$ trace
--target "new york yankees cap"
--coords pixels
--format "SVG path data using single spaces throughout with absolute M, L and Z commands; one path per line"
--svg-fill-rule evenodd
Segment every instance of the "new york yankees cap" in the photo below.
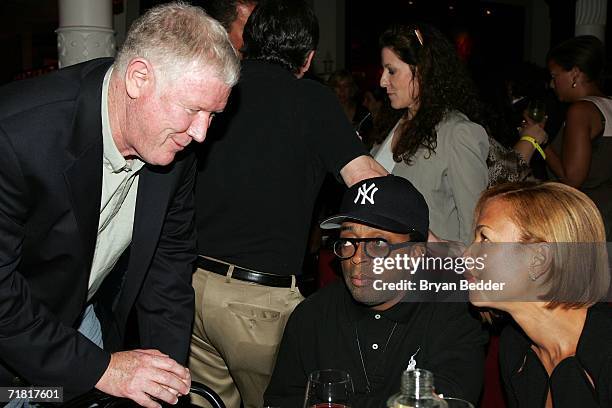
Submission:
M 344 221 L 352 221 L 368 225 L 372 227 L 392 232 L 405 234 L 415 232 L 421 233 L 425 239 L 428 235 L 429 221 L 429 210 L 423 195 L 406 179 L 392 175 L 367 179 L 355 184 L 345 192 L 340 209 L 340 213 L 330 217 L 321 222 L 320 227 L 324 229 L 332 229 L 339 228 Z

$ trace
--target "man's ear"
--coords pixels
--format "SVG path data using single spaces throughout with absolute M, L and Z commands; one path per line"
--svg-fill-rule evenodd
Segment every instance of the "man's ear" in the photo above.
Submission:
M 309 51 L 306 57 L 305 61 L 303 65 L 299 70 L 297 77 L 302 78 L 307 71 L 308 71 L 310 67 L 315 54 L 315 50 L 310 50 L 312 51 Z
M 126 92 L 130 98 L 135 99 L 141 96 L 152 89 L 154 89 L 155 79 L 151 62 L 144 58 L 134 58 L 128 62 L 125 75 Z

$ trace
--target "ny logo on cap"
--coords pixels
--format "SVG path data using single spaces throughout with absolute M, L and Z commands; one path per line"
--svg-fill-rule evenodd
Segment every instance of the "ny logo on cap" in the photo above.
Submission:
M 361 197 L 361 205 L 364 205 L 367 200 L 370 204 L 374 204 L 374 195 L 378 190 L 378 189 L 373 182 L 368 188 L 366 183 L 365 183 L 359 187 L 357 195 L 354 201 L 355 205 Z

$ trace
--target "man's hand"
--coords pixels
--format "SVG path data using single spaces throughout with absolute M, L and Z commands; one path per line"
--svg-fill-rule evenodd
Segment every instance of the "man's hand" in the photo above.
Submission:
M 96 385 L 97 389 L 111 395 L 130 399 L 144 407 L 155 408 L 162 407 L 155 399 L 172 404 L 176 404 L 179 396 L 186 395 L 189 391 L 191 383 L 190 372 L 168 356 L 156 350 L 133 350 L 113 353 L 108 367 Z
M 389 175 L 388 172 L 376 161 L 371 156 L 362 155 L 352 160 L 341 169 L 340 174 L 345 184 L 349 187 L 365 179 Z

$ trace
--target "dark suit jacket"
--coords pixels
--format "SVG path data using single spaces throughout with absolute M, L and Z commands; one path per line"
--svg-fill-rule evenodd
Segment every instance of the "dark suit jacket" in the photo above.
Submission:
M 500 371 L 506 393 L 509 408 L 543 408 L 549 391 L 555 408 L 582 407 L 580 408 L 612 407 L 612 306 L 607 303 L 599 303 L 589 308 L 584 326 L 578 341 L 575 355 L 563 359 L 554 369 L 549 377 L 543 365 L 531 348 L 532 342 L 517 324 L 513 323 L 506 326 L 501 334 L 499 355 Z
M 47 76 L 10 84 L 0 89 L 0 280 L 0 386 L 22 381 L 34 385 L 63 385 L 65 395 L 79 394 L 93 388 L 109 363 L 110 353 L 97 347 L 75 330 L 86 302 L 88 281 L 97 235 L 101 194 L 103 149 L 101 130 L 101 92 L 103 77 L 113 60 L 100 59 L 60 70 Z M 193 292 L 190 284 L 195 252 L 193 192 L 195 161 L 193 154 L 182 154 L 173 165 L 163 167 L 145 166 L 140 172 L 130 258 L 114 297 L 100 299 L 111 316 L 102 316 L 106 327 L 114 326 L 114 336 L 122 337 L 128 315 L 134 305 L 137 309 L 140 344 L 143 348 L 157 348 L 182 363 L 186 360 L 193 316 Z

